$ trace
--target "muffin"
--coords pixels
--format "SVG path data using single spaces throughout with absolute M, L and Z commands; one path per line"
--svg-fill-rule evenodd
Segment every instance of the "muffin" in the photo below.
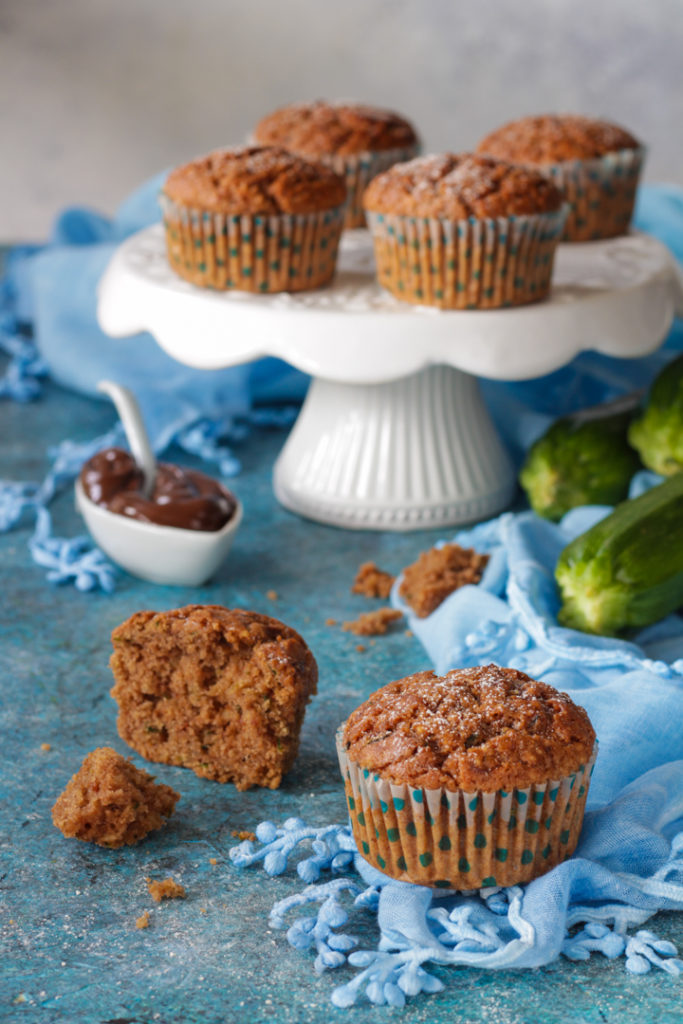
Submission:
M 112 748 L 102 746 L 87 755 L 77 773 L 72 777 L 52 809 L 53 824 L 68 838 L 76 838 L 110 848 L 136 844 L 150 832 L 163 826 L 174 810 L 180 795 L 169 786 L 155 783 L 153 776 L 135 766 Z
M 233 782 L 239 791 L 255 786 L 276 788 L 295 760 L 306 705 L 317 686 L 317 665 L 307 645 L 294 630 L 275 619 L 254 612 L 208 605 L 193 605 L 166 612 L 139 611 L 113 631 L 114 651 L 110 663 L 116 681 L 111 693 L 119 706 L 117 726 L 121 738 L 148 760 L 189 767 L 199 776 L 221 782 Z
M 308 290 L 328 284 L 334 273 L 346 198 L 345 182 L 324 164 L 307 161 L 278 147 L 252 147 L 218 150 L 172 171 L 166 180 L 159 200 L 163 211 L 168 257 L 173 271 L 199 287 L 266 293 Z
M 417 135 L 408 121 L 393 112 L 361 104 L 318 102 L 293 104 L 277 110 L 261 120 L 254 130 L 253 137 L 258 144 L 282 146 L 296 154 L 325 163 L 345 179 L 349 196 L 344 226 L 350 228 L 366 226 L 361 196 L 371 179 L 397 162 L 409 159 L 417 154 L 419 147 Z
M 374 179 L 365 192 L 364 204 L 373 238 L 379 282 L 401 300 L 448 309 L 484 309 L 528 303 L 542 299 L 549 292 L 554 252 L 564 224 L 565 211 L 559 190 L 540 172 L 483 156 L 468 154 L 445 154 L 427 156 L 396 165 Z
M 491 665 L 448 672 L 443 678 L 424 671 L 384 686 L 353 712 L 336 737 L 355 841 L 364 858 L 391 877 L 421 885 L 462 890 L 524 883 L 547 871 L 571 855 L 578 841 L 596 750 L 594 731 L 585 711 L 573 703 L 568 696 L 513 669 Z
M 629 132 L 607 121 L 576 115 L 544 115 L 523 118 L 504 125 L 484 138 L 477 147 L 477 152 L 540 169 L 550 177 L 562 192 L 569 206 L 569 210 L 563 238 L 569 241 L 585 241 L 617 236 L 627 231 L 631 220 L 637 183 L 644 156 L 644 148 Z

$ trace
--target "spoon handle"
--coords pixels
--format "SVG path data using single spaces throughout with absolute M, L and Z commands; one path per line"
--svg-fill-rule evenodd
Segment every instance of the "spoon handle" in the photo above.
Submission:
M 153 489 L 156 475 L 156 459 L 150 444 L 140 409 L 134 394 L 127 388 L 109 380 L 98 381 L 97 389 L 111 399 L 116 408 L 123 426 L 134 459 L 144 476 L 142 492 L 145 497 L 149 497 Z

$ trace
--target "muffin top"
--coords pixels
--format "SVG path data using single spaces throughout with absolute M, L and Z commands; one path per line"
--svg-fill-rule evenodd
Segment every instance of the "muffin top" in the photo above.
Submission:
M 211 212 L 234 214 L 307 214 L 341 206 L 346 198 L 345 182 L 329 168 L 318 163 L 309 162 L 279 147 L 252 146 L 218 150 L 173 170 L 164 184 L 163 191 L 170 199 L 181 205 Z
M 640 148 L 640 144 L 629 132 L 610 122 L 579 115 L 541 115 L 527 117 L 507 123 L 485 137 L 477 146 L 477 152 L 515 162 L 541 166 L 567 161 L 593 159 L 619 150 Z
M 568 776 L 590 759 L 596 736 L 586 712 L 572 702 L 569 696 L 516 670 L 490 665 L 453 671 L 440 678 L 431 671 L 421 672 L 381 687 L 351 714 L 343 728 L 342 742 L 350 760 L 390 782 L 428 788 L 462 789 L 469 792 L 519 788 Z
M 365 105 L 345 103 L 336 104 L 323 101 L 295 104 L 278 109 L 261 120 L 254 131 L 254 138 L 259 144 L 284 146 L 294 152 L 307 156 L 351 155 L 364 152 L 412 147 L 417 143 L 416 133 L 408 121 L 393 112 Z
M 472 154 L 442 154 L 422 157 L 396 165 L 373 179 L 365 192 L 363 201 L 365 209 L 373 212 L 444 218 L 458 220 L 470 217 L 490 217 L 531 214 L 558 210 L 562 204 L 562 195 L 551 181 L 534 169 L 514 165 L 489 156 Z
M 137 612 L 113 630 L 111 637 L 114 647 L 132 645 L 146 638 L 154 637 L 161 642 L 165 639 L 179 644 L 188 650 L 203 649 L 207 642 L 220 662 L 227 650 L 248 652 L 264 651 L 269 660 L 294 665 L 308 692 L 315 693 L 318 675 L 316 662 L 304 639 L 292 628 L 272 617 L 249 610 L 213 605 L 194 604 L 168 611 L 157 612 L 146 610 Z

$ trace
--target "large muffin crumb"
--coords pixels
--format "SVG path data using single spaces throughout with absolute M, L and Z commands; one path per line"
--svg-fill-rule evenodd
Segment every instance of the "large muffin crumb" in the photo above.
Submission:
M 152 831 L 161 828 L 172 813 L 179 796 L 170 786 L 155 783 L 152 776 L 138 768 L 110 747 L 101 747 L 87 755 L 80 769 L 71 779 L 53 807 L 52 814 L 53 823 L 67 836 L 111 848 L 135 844 Z
M 576 115 L 540 115 L 522 118 L 505 124 L 486 136 L 477 146 L 477 152 L 517 163 L 544 166 L 574 160 L 596 159 L 610 153 L 628 149 L 638 149 L 641 145 L 629 132 L 615 124 L 599 119 Z
M 391 624 L 403 618 L 403 612 L 390 608 L 382 608 L 377 610 L 364 613 L 354 620 L 344 622 L 343 629 L 356 635 L 365 636 L 384 635 Z
M 346 199 L 346 186 L 342 178 L 324 164 L 309 162 L 280 147 L 243 147 L 215 151 L 173 170 L 164 184 L 163 192 L 178 205 L 219 213 L 261 215 L 285 213 L 304 214 L 340 207 Z
M 447 544 L 438 548 L 433 548 L 421 553 L 417 561 L 404 569 L 399 591 L 400 596 L 413 610 L 418 617 L 423 618 L 429 615 L 454 591 L 464 585 L 478 583 L 490 556 L 453 544 Z
M 473 216 L 479 218 L 543 213 L 559 210 L 562 204 L 562 195 L 548 178 L 532 168 L 522 167 L 482 154 L 447 154 L 427 156 L 397 164 L 373 179 L 364 194 L 364 207 L 371 212 L 461 220 Z
M 114 651 L 110 662 L 116 683 L 111 692 L 119 707 L 117 726 L 121 737 L 147 759 L 190 768 L 203 777 L 223 782 L 232 781 L 240 791 L 256 785 L 276 788 L 296 757 L 300 730 L 308 700 L 316 690 L 317 668 L 313 655 L 299 634 L 274 618 L 248 611 L 214 606 L 193 605 L 167 612 L 139 611 L 112 632 Z
M 261 120 L 254 131 L 254 138 L 259 144 L 284 146 L 293 152 L 310 157 L 319 157 L 332 154 L 347 155 L 400 148 L 404 149 L 416 145 L 417 138 L 414 130 L 408 121 L 393 112 L 366 105 L 317 101 L 310 103 L 292 104 L 274 111 Z
M 350 760 L 396 784 L 406 783 L 415 787 L 458 789 L 489 792 L 561 779 L 589 760 L 596 737 L 586 712 L 573 703 L 569 696 L 516 670 L 492 665 L 452 671 L 441 677 L 428 670 L 383 686 L 349 716 L 343 731 L 343 743 Z
M 171 877 L 161 880 L 154 880 L 150 877 L 146 878 L 148 890 L 154 901 L 158 903 L 165 899 L 186 898 L 186 890 L 182 885 L 174 881 Z
M 374 562 L 369 561 L 361 564 L 358 570 L 351 589 L 353 593 L 372 598 L 388 598 L 395 579 L 393 575 L 380 569 Z

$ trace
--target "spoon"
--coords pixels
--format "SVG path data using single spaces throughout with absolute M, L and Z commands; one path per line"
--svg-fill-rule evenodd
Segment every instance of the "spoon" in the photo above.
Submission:
M 121 420 L 132 455 L 143 476 L 143 482 L 140 490 L 144 498 L 149 498 L 153 490 L 156 476 L 156 459 L 150 443 L 138 403 L 134 395 L 128 388 L 109 380 L 101 380 L 97 386 L 97 390 L 107 395 L 112 401 Z

